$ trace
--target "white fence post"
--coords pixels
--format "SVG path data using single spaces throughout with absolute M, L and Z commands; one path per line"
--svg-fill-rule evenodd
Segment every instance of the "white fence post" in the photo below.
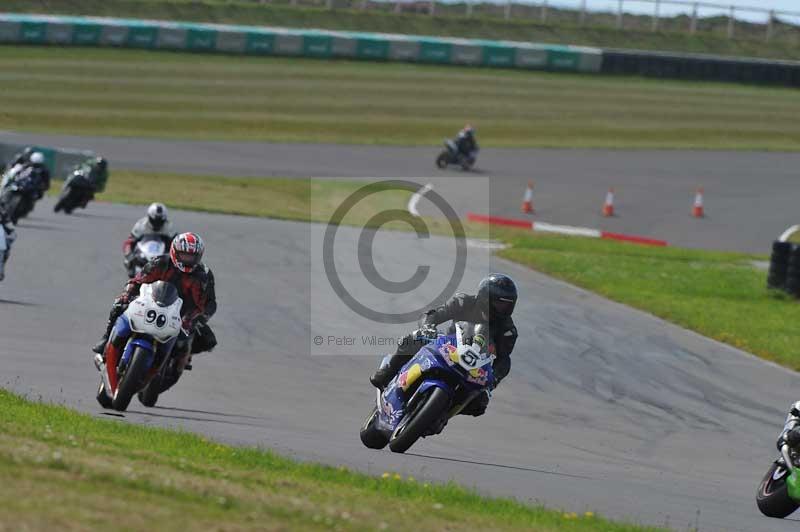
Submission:
M 691 19 L 690 33 L 693 35 L 697 32 L 698 16 L 698 8 L 699 10 L 698 2 L 695 2 L 693 6 L 692 18 Z
M 548 14 L 548 0 L 544 0 L 544 2 L 542 3 L 540 15 L 541 23 L 546 23 Z
M 772 38 L 774 29 L 775 11 L 771 9 L 767 17 L 769 17 L 767 25 L 766 42 L 770 42 Z
M 654 13 L 652 23 L 652 31 L 654 32 L 658 31 L 659 27 L 660 9 L 660 0 L 655 0 Z
M 587 9 L 587 0 L 582 0 L 579 20 L 579 24 L 582 26 L 584 25 L 586 21 Z
M 623 29 L 623 0 L 618 0 L 618 4 L 617 19 L 616 23 L 617 25 L 617 29 Z
M 731 12 L 729 16 L 728 14 L 728 39 L 733 39 L 733 24 L 734 18 L 736 15 L 736 8 L 733 6 L 731 6 Z

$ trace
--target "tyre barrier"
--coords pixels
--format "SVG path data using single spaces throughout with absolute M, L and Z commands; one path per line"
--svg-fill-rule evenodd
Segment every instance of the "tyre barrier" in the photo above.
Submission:
M 786 280 L 785 289 L 787 293 L 795 297 L 800 298 L 800 246 L 793 245 L 789 255 L 788 266 L 786 276 Z
M 786 288 L 789 261 L 793 246 L 790 242 L 776 241 L 773 243 L 767 280 L 767 284 L 768 288 L 782 290 Z
M 69 46 L 90 46 L 256 55 L 272 55 L 317 58 L 340 58 L 374 61 L 391 61 L 575 72 L 600 72 L 603 52 L 597 48 L 576 46 L 391 34 L 194 23 L 149 20 L 0 13 L 0 43 Z
M 731 57 L 700 54 L 684 54 L 650 51 L 618 50 L 603 50 L 602 73 L 645 76 L 649 77 L 716 81 L 794 86 L 800 86 L 800 62 L 737 57 Z

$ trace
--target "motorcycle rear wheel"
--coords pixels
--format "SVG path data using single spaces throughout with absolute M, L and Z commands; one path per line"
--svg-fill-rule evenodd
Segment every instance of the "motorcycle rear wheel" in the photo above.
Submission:
M 449 405 L 450 399 L 446 391 L 438 387 L 434 387 L 427 397 L 422 399 L 422 403 L 411 413 L 402 420 L 393 433 L 389 441 L 391 452 L 403 453 L 407 450 L 422 436 L 426 433 L 434 423 L 441 419 Z
M 776 518 L 785 518 L 796 510 L 800 505 L 789 497 L 788 490 L 785 480 L 788 475 L 783 476 L 781 479 L 776 480 L 772 477 L 779 466 L 777 462 L 774 462 L 760 483 L 756 497 L 757 506 L 762 513 L 766 516 Z
M 113 408 L 118 411 L 125 411 L 134 395 L 139 391 L 149 368 L 146 351 L 140 347 L 137 346 L 132 354 L 131 359 L 119 384 L 112 403 Z
M 382 449 L 388 444 L 389 439 L 374 426 L 377 419 L 378 413 L 377 407 L 374 407 L 366 419 L 360 431 L 360 439 L 365 446 L 372 449 Z
M 137 394 L 139 400 L 142 405 L 148 407 L 154 407 L 156 404 L 159 397 L 161 385 L 161 375 L 156 375 L 148 384 L 146 387 Z

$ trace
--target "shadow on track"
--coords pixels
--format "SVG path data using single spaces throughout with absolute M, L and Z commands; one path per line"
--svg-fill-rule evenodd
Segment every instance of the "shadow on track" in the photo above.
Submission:
M 23 301 L 3 299 L 0 299 L 0 305 L 4 304 L 5 305 L 11 305 L 26 306 L 35 307 L 40 305 L 38 303 L 34 303 Z
M 135 414 L 152 417 L 170 419 L 214 423 L 238 426 L 246 426 L 260 428 L 265 428 L 265 426 L 260 424 L 236 421 L 223 420 L 210 418 L 160 414 L 150 411 L 127 410 L 126 412 L 130 414 Z
M 107 215 L 95 214 L 84 212 L 72 212 L 69 216 L 79 218 L 99 219 L 112 220 L 118 220 L 120 217 L 111 216 Z
M 531 472 L 580 479 L 592 479 L 592 477 L 566 473 L 562 473 L 540 469 L 518 466 L 476 461 L 471 460 L 459 459 L 405 452 L 405 455 L 425 458 L 442 461 L 492 467 L 520 471 Z
M 189 413 L 212 415 L 226 417 L 236 417 L 246 419 L 259 420 L 266 421 L 268 418 L 238 414 L 233 414 L 221 412 L 187 409 L 183 408 L 171 407 L 155 406 L 154 409 L 171 411 Z
M 72 230 L 65 227 L 45 224 L 38 224 L 34 223 L 32 224 L 23 220 L 18 224 L 17 228 L 47 231 L 67 232 Z

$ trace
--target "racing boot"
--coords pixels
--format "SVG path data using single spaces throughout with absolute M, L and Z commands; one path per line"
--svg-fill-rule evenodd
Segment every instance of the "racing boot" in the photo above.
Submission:
M 92 348 L 92 352 L 96 353 L 98 355 L 102 356 L 104 352 L 106 344 L 107 344 L 109 336 L 109 331 L 107 331 L 102 337 L 100 341 Z

